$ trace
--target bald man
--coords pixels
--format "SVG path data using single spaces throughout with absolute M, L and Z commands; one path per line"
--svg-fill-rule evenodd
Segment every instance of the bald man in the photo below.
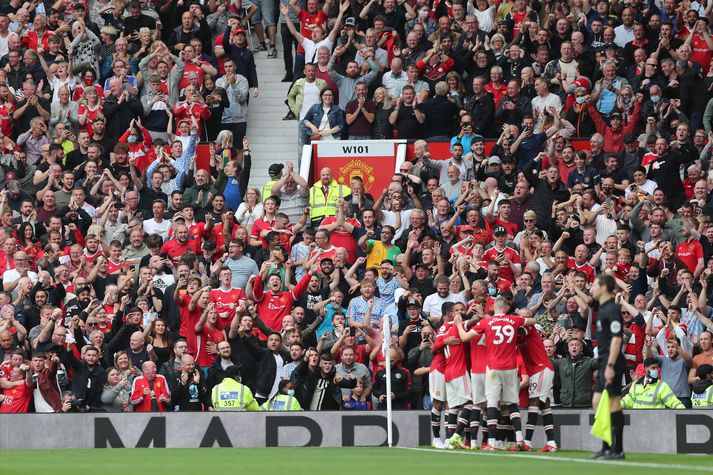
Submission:
M 309 202 L 311 209 L 310 216 L 313 227 L 318 227 L 322 220 L 328 216 L 335 216 L 339 199 L 342 198 L 348 199 L 351 195 L 351 190 L 348 186 L 339 184 L 333 177 L 332 169 L 325 167 L 320 172 L 320 181 L 315 183 L 310 189 L 309 196 Z

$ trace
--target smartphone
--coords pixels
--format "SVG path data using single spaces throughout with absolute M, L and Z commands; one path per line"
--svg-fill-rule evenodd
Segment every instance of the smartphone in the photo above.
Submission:
M 354 337 L 356 336 L 356 327 L 350 327 L 349 330 L 349 336 Z

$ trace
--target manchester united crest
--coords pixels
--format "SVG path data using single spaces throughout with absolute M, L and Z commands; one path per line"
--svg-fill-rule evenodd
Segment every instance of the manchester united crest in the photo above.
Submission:
M 338 177 L 337 179 L 340 184 L 348 185 L 353 177 L 358 176 L 362 178 L 364 185 L 365 192 L 369 192 L 375 180 L 373 173 L 373 167 L 359 159 L 355 159 L 338 168 Z

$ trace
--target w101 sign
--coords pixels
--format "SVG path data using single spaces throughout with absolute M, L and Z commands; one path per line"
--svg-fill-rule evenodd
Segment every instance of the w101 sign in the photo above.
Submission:
M 378 141 L 333 141 L 317 142 L 316 147 L 317 155 L 331 157 L 353 157 L 357 158 L 368 157 L 382 157 L 391 156 L 395 158 L 397 141 Z
M 405 142 L 392 140 L 367 140 L 363 141 L 326 141 L 313 143 L 313 160 L 311 170 L 311 184 L 319 180 L 321 169 L 328 167 L 339 184 L 349 186 L 354 177 L 361 177 L 365 192 L 370 193 L 376 197 L 390 182 L 395 170 L 398 145 Z

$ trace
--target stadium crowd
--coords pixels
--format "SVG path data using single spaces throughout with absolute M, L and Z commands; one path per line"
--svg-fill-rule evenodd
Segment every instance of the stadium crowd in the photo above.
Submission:
M 713 41 L 709 26 L 713 1 L 570 2 L 357 0 L 340 4 L 313 0 L 220 2 L 187 0 L 33 3 L 13 1 L 0 6 L 0 183 L 0 264 L 3 268 L 0 302 L 0 412 L 268 410 L 365 410 L 385 408 L 431 410 L 436 446 L 444 412 L 448 436 L 477 431 L 488 385 L 483 376 L 494 360 L 478 351 L 504 339 L 519 348 L 500 370 L 517 371 L 498 421 L 483 413 L 483 427 L 516 425 L 518 447 L 527 447 L 540 412 L 553 450 L 551 407 L 590 407 L 601 362 L 599 306 L 604 287 L 622 310 L 623 326 L 609 330 L 621 338 L 626 370 L 615 384 L 627 408 L 713 406 L 713 179 L 709 178 L 713 111 Z M 414 138 L 415 160 L 403 163 L 385 190 L 372 189 L 361 176 L 341 185 L 327 167 L 311 187 L 291 163 L 270 165 L 270 180 L 261 190 L 250 185 L 251 155 L 245 134 L 249 96 L 260 94 L 252 49 L 276 58 L 276 23 L 280 21 L 290 119 L 297 119 L 299 145 L 316 140 Z M 517 323 L 504 334 L 489 335 L 481 322 L 505 315 Z M 210 169 L 198 169 L 195 157 L 197 143 L 211 141 Z M 432 160 L 428 141 L 450 141 L 451 158 Z M 382 343 L 389 339 L 392 391 L 387 395 Z M 518 406 L 528 408 L 525 436 L 520 433 Z M 391 318 L 393 333 L 382 333 L 383 316 Z M 576 137 L 590 140 L 585 150 L 574 150 Z M 485 137 L 497 142 L 486 153 Z

